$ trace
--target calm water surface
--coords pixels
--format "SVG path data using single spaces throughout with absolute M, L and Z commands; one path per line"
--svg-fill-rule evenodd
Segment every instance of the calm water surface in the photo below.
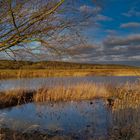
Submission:
M 9 89 L 22 88 L 34 89 L 37 88 L 50 86 L 57 85 L 57 84 L 60 85 L 60 84 L 64 85 L 73 84 L 81 82 L 86 82 L 103 83 L 110 83 L 114 84 L 118 83 L 133 82 L 134 82 L 140 78 L 140 77 L 136 76 L 124 76 L 126 77 L 120 76 L 89 76 L 85 77 L 71 77 L 55 78 L 30 78 L 16 79 L 4 80 L 0 80 L 0 90 L 5 90 Z
M 8 127 L 14 129 L 22 130 L 22 132 L 27 131 L 31 131 L 36 129 L 43 132 L 44 131 L 50 133 L 66 134 L 67 135 L 74 134 L 84 136 L 89 135 L 87 136 L 97 137 L 103 135 L 103 136 L 107 136 L 109 129 L 111 125 L 111 115 L 110 111 L 111 111 L 105 104 L 103 100 L 96 100 L 92 101 L 83 101 L 75 102 L 71 101 L 71 102 L 48 103 L 34 104 L 32 103 L 20 106 L 7 109 L 0 110 L 0 121 L 1 127 Z

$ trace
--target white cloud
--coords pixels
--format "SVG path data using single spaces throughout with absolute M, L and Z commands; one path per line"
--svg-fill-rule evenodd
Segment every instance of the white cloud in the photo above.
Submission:
M 140 23 L 138 22 L 127 22 L 129 23 L 124 23 L 119 26 L 122 28 L 135 28 L 140 27 Z
M 96 22 L 97 21 L 112 21 L 113 19 L 107 16 L 106 16 L 99 14 L 95 17 Z
M 106 38 L 104 42 L 103 42 L 105 46 L 110 46 L 111 47 L 116 46 L 131 45 L 136 45 L 140 44 L 140 34 L 132 34 L 130 35 L 126 36 L 128 37 L 124 37 L 114 36 Z
M 101 11 L 101 7 L 97 6 L 99 7 L 94 7 L 86 5 L 82 5 L 81 7 L 80 5 L 80 12 L 88 13 L 93 14 L 91 13 L 95 14 Z
M 137 55 L 129 57 L 131 59 L 136 60 L 140 60 L 140 55 Z
M 128 12 L 121 14 L 127 17 L 138 16 L 140 16 L 140 11 L 136 10 L 136 7 L 132 7 Z
M 104 30 L 109 34 L 113 35 L 117 34 L 117 31 L 112 29 L 106 29 L 108 30 Z

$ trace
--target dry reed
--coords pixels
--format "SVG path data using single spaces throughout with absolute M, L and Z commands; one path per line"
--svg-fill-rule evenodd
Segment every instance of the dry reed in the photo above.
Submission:
M 45 88 L 45 87 L 32 91 L 34 90 L 32 90 L 18 89 L 6 91 L 5 92 L 0 94 L 0 106 L 2 106 L 2 104 L 9 104 L 10 106 L 10 103 L 16 102 L 16 104 L 20 104 L 25 103 L 30 101 L 35 102 L 57 101 L 61 101 L 80 100 L 85 100 L 97 98 L 111 98 L 115 99 L 115 102 L 113 108 L 115 111 L 115 108 L 120 109 L 131 107 L 135 108 L 140 105 L 140 82 L 131 83 L 127 83 L 122 85 L 117 85 L 105 84 L 97 83 L 99 84 L 91 83 L 86 83 L 82 82 L 74 85 L 70 85 L 64 86 L 66 85 L 61 85 L 50 87 Z
M 103 84 L 84 83 L 79 83 L 75 85 L 63 86 L 65 85 L 60 86 L 56 86 L 52 88 L 42 88 L 38 90 L 36 95 L 34 97 L 34 101 L 36 102 L 53 101 L 64 101 L 75 100 L 79 100 L 99 98 L 106 98 L 110 96 L 110 95 L 107 91 L 106 86 Z
M 131 140 L 129 139 L 135 140 L 139 140 L 140 138 L 140 101 L 140 82 L 138 81 L 134 83 L 127 83 L 122 86 L 122 85 L 119 87 L 117 93 L 119 97 L 114 101 L 114 105 L 112 109 L 112 119 L 113 117 L 112 124 L 113 128 L 111 132 L 111 139 L 114 140 L 119 140 L 117 139 L 124 140 Z

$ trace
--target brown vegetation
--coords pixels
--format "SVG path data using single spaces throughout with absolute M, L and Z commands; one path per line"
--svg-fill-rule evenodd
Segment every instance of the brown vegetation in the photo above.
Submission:
M 44 87 L 39 89 L 35 91 L 33 91 L 22 89 L 7 91 L 3 92 L 5 93 L 0 93 L 1 97 L 0 100 L 0 108 L 7 107 L 15 105 L 18 105 L 29 102 L 37 102 L 56 101 L 61 101 L 80 100 L 84 100 L 98 98 L 107 98 L 105 99 L 111 98 L 115 99 L 114 105 L 113 107 L 114 111 L 116 106 L 117 109 L 123 109 L 122 107 L 126 108 L 131 107 L 135 107 L 135 108 L 140 105 L 140 90 L 139 85 L 140 85 L 139 81 L 132 84 L 133 83 L 127 83 L 123 85 L 117 85 L 113 86 L 109 84 L 105 84 L 85 83 L 79 83 L 75 85 L 70 85 L 66 86 L 62 85 L 51 87 L 44 88 L 46 87 Z M 126 102 L 130 101 L 129 102 L 129 103 Z
M 108 76 L 112 75 L 119 76 L 139 76 L 140 74 L 140 69 L 139 67 L 125 66 L 121 65 L 117 65 L 93 64 L 85 64 L 65 62 L 47 61 L 38 62 L 22 61 L 16 61 L 0 60 L 0 79 L 13 78 L 20 78 L 43 77 L 49 77 L 56 76 L 54 77 L 65 76 L 81 76 L 94 75 L 98 75 L 103 76 L 101 75 Z
M 34 1 L 30 0 L 29 1 L 25 0 L 20 1 L 16 1 L 16 3 L 12 0 L 1 0 L 0 5 L 0 51 L 3 51 L 8 49 L 12 52 L 11 48 L 17 45 L 20 46 L 25 46 L 23 45 L 29 42 L 38 41 L 44 40 L 40 37 L 47 35 L 51 32 L 53 31 L 62 30 L 66 25 L 62 23 L 60 19 L 58 20 L 58 18 L 54 18 L 55 12 L 57 12 L 58 8 L 64 3 L 64 0 L 59 1 L 55 0 L 50 2 L 48 0 L 44 3 L 43 1 L 39 1 L 39 2 L 35 0 Z M 58 25 L 54 24 L 57 20 L 58 21 Z M 3 28 L 4 26 L 9 27 L 7 28 Z
M 26 90 L 16 89 L 18 90 L 12 90 L 4 92 L 1 92 L 0 95 L 0 109 L 7 107 L 15 106 L 18 105 L 23 104 L 34 101 L 32 100 L 33 98 L 33 94 L 35 93 L 34 91 Z
M 40 132 L 36 132 L 32 133 L 34 132 L 26 133 L 20 132 L 8 129 L 9 128 L 4 128 L 0 129 L 0 140 L 72 140 L 74 139 L 70 136 L 59 136 L 59 135 L 57 136 L 46 134 Z
M 24 78 L 43 77 L 56 77 L 73 76 L 93 76 L 91 75 L 100 76 L 139 76 L 140 74 L 140 70 L 138 69 L 66 69 L 68 70 L 60 69 L 55 69 L 57 70 L 51 69 L 41 69 L 35 70 L 37 69 L 14 70 L 10 70 L 11 69 L 7 70 L 0 70 L 0 79 L 17 78 Z
M 111 139 L 114 140 L 119 140 L 117 139 L 124 140 L 124 139 L 128 140 L 132 139 L 133 140 L 139 140 L 140 138 L 140 133 L 139 135 L 140 129 L 140 83 L 138 82 L 139 83 L 135 83 L 131 84 L 127 83 L 119 88 L 118 90 L 119 98 L 118 98 L 115 100 L 112 112 L 113 121 L 112 123 L 113 127 L 110 133 L 111 135 Z
M 56 101 L 61 101 L 80 100 L 97 98 L 105 98 L 109 96 L 109 94 L 106 89 L 105 86 L 105 85 L 100 84 L 100 85 L 85 83 L 79 83 L 81 84 L 66 86 L 62 85 L 48 88 L 42 88 L 35 91 L 25 90 L 26 89 L 11 90 L 0 93 L 1 96 L 0 101 L 0 108 L 8 107 L 10 106 L 14 106 L 30 102 L 37 102 Z

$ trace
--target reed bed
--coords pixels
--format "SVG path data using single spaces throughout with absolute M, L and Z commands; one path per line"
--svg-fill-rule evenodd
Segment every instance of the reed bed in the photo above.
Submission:
M 138 81 L 134 83 L 133 84 L 127 83 L 122 86 L 122 84 L 117 90 L 119 98 L 117 98 L 114 102 L 114 104 L 112 110 L 112 119 L 113 117 L 112 123 L 113 129 L 112 127 L 111 134 L 111 139 L 114 140 L 119 140 L 117 139 L 124 140 L 139 140 L 140 138 L 140 101 L 140 82 Z
M 31 90 L 21 89 L 17 89 L 15 90 L 8 90 L 0 93 L 0 109 L 7 107 L 8 107 L 24 104 L 30 102 L 34 101 L 32 100 L 33 98 L 33 94 L 35 94 L 35 91 Z
M 35 90 L 18 89 L 6 91 L 2 93 L 0 93 L 0 107 L 5 106 L 9 107 L 11 103 L 11 106 L 25 103 L 30 102 L 37 102 L 56 101 L 62 101 L 81 100 L 86 100 L 98 98 L 103 98 L 107 99 L 110 98 L 112 99 L 114 104 L 113 109 L 114 111 L 117 107 L 117 111 L 119 109 L 134 107 L 132 108 L 137 108 L 140 104 L 140 82 L 138 81 L 134 83 L 128 83 L 121 85 L 104 84 L 100 83 L 97 84 L 93 83 L 83 82 L 75 84 L 69 85 L 61 85 L 50 87 L 43 87 L 39 89 Z
M 14 106 L 30 102 L 37 102 L 56 101 L 62 101 L 81 100 L 85 100 L 97 98 L 106 98 L 110 96 L 110 92 L 108 92 L 105 84 L 84 83 L 82 83 L 84 82 L 74 85 L 70 85 L 66 86 L 62 85 L 50 87 L 45 88 L 45 87 L 35 90 L 18 89 L 5 91 L 2 93 L 0 93 L 0 108 L 8 107 L 10 106 Z
M 33 100 L 36 102 L 53 101 L 61 101 L 78 100 L 85 100 L 97 98 L 106 98 L 110 96 L 110 93 L 108 92 L 105 84 L 101 84 L 85 83 L 79 83 L 75 85 L 63 86 L 65 85 L 57 86 L 53 87 L 55 88 L 42 88 L 38 90 L 36 95 L 35 95 Z

